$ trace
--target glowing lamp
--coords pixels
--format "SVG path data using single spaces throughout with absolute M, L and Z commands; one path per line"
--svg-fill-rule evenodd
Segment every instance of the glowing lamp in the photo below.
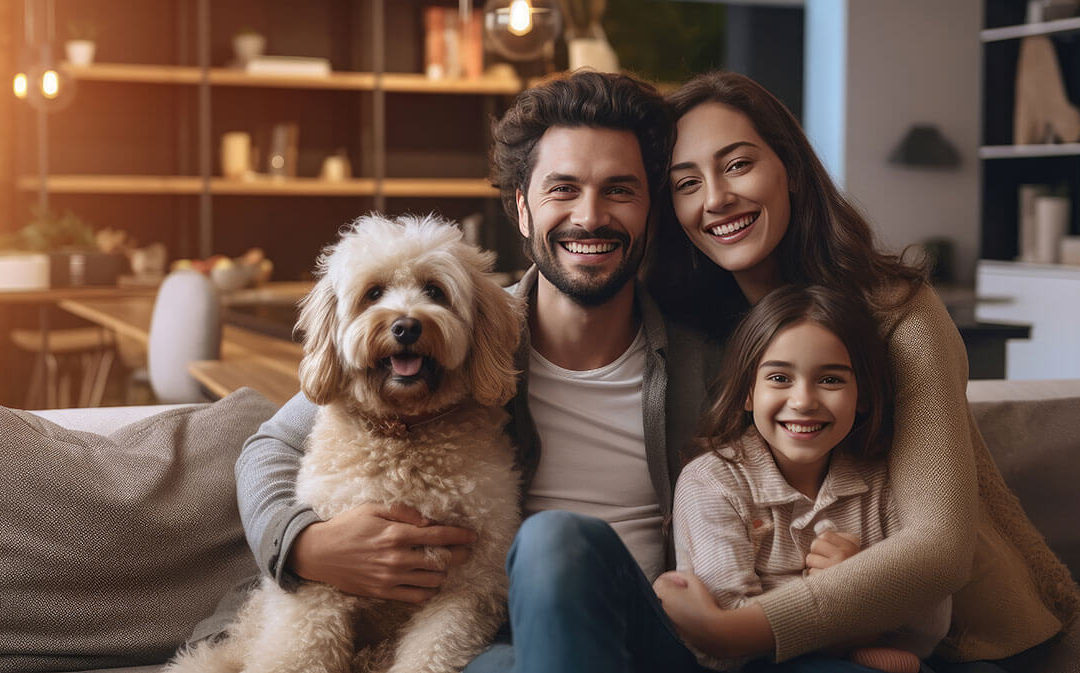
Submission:
M 487 43 L 494 51 L 509 59 L 522 61 L 535 59 L 543 54 L 545 49 L 552 45 L 561 28 L 561 16 L 553 0 L 488 0 L 484 9 L 484 24 Z

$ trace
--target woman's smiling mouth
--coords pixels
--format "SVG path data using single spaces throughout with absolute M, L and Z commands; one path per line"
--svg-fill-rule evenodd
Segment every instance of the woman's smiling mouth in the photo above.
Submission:
M 761 213 L 759 212 L 744 215 L 732 220 L 722 223 L 710 226 L 706 230 L 709 235 L 718 238 L 724 238 L 732 236 L 751 226 L 757 220 Z

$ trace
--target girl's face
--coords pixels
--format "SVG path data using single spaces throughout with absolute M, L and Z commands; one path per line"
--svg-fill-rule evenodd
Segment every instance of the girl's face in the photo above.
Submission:
M 845 346 L 834 333 L 814 322 L 801 322 L 781 330 L 764 351 L 755 374 L 753 387 L 745 408 L 753 413 L 754 424 L 769 446 L 780 470 L 791 486 L 814 498 L 826 472 L 829 454 L 849 433 L 854 423 L 858 399 L 858 390 L 850 357 Z
M 720 267 L 732 272 L 747 298 L 753 302 L 782 282 L 775 258 L 776 248 L 789 226 L 790 214 L 789 181 L 785 167 L 777 155 L 759 135 L 747 115 L 722 103 L 708 102 L 691 109 L 677 122 L 677 140 L 673 150 L 670 178 L 675 213 L 691 242 Z

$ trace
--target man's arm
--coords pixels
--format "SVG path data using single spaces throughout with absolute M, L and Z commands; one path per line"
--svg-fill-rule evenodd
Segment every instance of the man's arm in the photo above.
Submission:
M 246 441 L 235 467 L 238 505 L 247 538 L 260 569 L 285 588 L 292 588 L 300 578 L 328 583 L 350 594 L 419 603 L 433 596 L 445 578 L 447 568 L 464 562 L 469 553 L 465 546 L 475 541 L 475 533 L 461 528 L 433 525 L 412 508 L 401 506 L 362 505 L 323 522 L 312 509 L 296 501 L 296 480 L 307 437 L 314 425 L 318 407 L 299 393 L 261 426 L 258 432 Z M 439 555 L 426 553 L 422 547 L 447 547 L 449 554 Z

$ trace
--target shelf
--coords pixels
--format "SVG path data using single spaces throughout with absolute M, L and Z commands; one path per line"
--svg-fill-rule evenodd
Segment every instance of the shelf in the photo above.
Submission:
M 207 74 L 210 85 L 219 86 L 370 91 L 376 89 L 377 75 L 369 72 L 335 72 L 321 76 L 297 76 L 250 74 L 240 70 L 225 68 L 210 68 Z M 198 67 L 184 66 L 99 63 L 87 66 L 66 66 L 71 77 L 86 81 L 197 85 L 202 81 L 202 72 Z M 474 79 L 429 79 L 425 75 L 413 73 L 385 73 L 381 79 L 381 89 L 392 92 L 513 95 L 521 91 L 521 82 L 518 78 L 496 77 L 485 77 Z
M 1031 158 L 1080 155 L 1080 143 L 1064 143 L 1059 144 L 1004 145 L 980 147 L 978 154 L 981 159 L 996 159 Z
M 1025 24 L 982 30 L 980 35 L 982 42 L 989 42 L 1021 38 L 1031 36 L 1080 31 L 1080 17 L 1072 17 L 1053 21 Z
M 195 195 L 202 193 L 202 180 L 195 176 L 55 175 L 48 178 L 48 190 L 53 193 Z M 218 195 L 316 196 L 374 196 L 377 190 L 376 181 L 367 177 L 338 182 L 327 181 L 315 178 L 274 179 L 262 177 L 252 181 L 211 178 L 210 193 Z M 388 197 L 451 198 L 490 198 L 498 196 L 498 191 L 484 178 L 388 178 L 382 182 L 382 193 Z M 39 179 L 35 176 L 21 176 L 17 182 L 18 190 L 33 191 L 38 189 Z

